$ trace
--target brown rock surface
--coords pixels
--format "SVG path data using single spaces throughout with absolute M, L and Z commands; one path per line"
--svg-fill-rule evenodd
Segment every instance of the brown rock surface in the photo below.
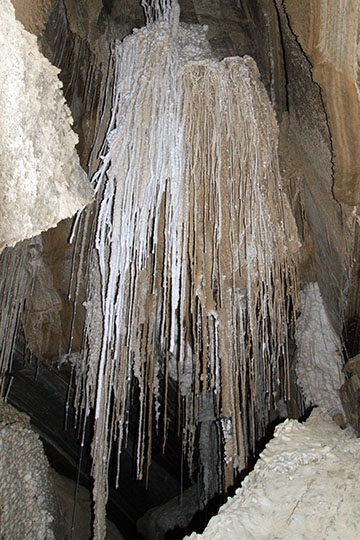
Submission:
M 15 9 L 16 17 L 24 26 L 26 30 L 36 35 L 40 35 L 43 30 L 50 13 L 54 0 L 33 0 L 29 1 L 19 0 L 12 0 L 12 3 Z
M 360 353 L 346 362 L 343 371 L 350 377 L 340 390 L 340 394 L 345 413 L 348 421 L 358 434 L 360 434 Z
M 290 19 L 290 24 L 312 65 L 312 76 L 321 88 L 332 138 L 334 163 L 334 195 L 339 202 L 356 207 L 360 201 L 360 130 L 359 58 L 358 54 L 359 42 L 359 16 L 360 2 L 356 0 L 344 0 L 340 2 L 330 2 L 326 0 L 307 0 L 300 3 L 295 0 L 285 0 L 285 7 Z

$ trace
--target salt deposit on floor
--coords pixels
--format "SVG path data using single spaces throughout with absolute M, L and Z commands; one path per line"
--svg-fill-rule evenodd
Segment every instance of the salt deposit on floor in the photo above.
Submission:
M 276 429 L 274 437 L 261 455 L 254 469 L 244 481 L 234 497 L 230 499 L 210 521 L 203 534 L 192 534 L 189 539 L 229 540 L 242 539 L 268 540 L 327 539 L 351 540 L 360 538 L 360 486 L 358 480 L 360 476 L 360 439 L 354 438 L 348 430 L 341 430 L 324 410 L 316 408 L 306 422 L 302 424 L 295 420 L 287 420 Z

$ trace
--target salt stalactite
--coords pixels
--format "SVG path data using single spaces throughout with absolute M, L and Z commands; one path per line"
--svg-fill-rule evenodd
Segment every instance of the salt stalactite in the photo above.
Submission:
M 340 387 L 344 384 L 345 380 L 342 370 L 344 364 L 341 340 L 334 330 L 327 315 L 319 287 L 317 283 L 310 283 L 300 292 L 299 299 L 300 316 L 297 321 L 295 334 L 297 349 L 296 374 L 305 399 L 305 406 L 316 405 L 321 406 L 333 416 L 339 413 L 344 414 L 339 392 Z
M 24 307 L 25 303 L 31 304 L 31 298 L 33 291 L 33 287 L 42 266 L 41 254 L 43 247 L 42 237 L 40 235 L 29 240 L 19 243 L 13 248 L 8 247 L 0 254 L 0 395 L 4 396 L 6 389 L 4 388 L 5 380 L 5 374 L 11 370 L 12 359 L 15 349 L 15 343 L 20 329 L 24 319 Z M 48 294 L 54 294 L 51 290 Z M 47 292 L 43 290 L 43 295 Z
M 0 256 L 0 369 L 1 395 L 3 395 L 4 385 L 5 381 L 4 377 L 7 371 L 11 369 L 12 356 L 15 348 L 15 342 L 23 311 L 24 300 L 27 294 L 29 286 L 29 282 L 25 267 L 27 259 L 27 243 L 23 242 L 18 244 L 13 248 L 6 248 Z
M 167 2 L 144 3 L 149 24 L 114 46 L 115 77 L 112 114 L 99 169 L 92 180 L 97 197 L 90 254 L 85 349 L 81 363 L 77 367 L 77 408 L 86 417 L 92 407 L 96 411 L 92 449 L 95 505 L 94 538 L 105 537 L 105 506 L 107 498 L 109 458 L 114 439 L 120 452 L 126 430 L 131 380 L 136 377 L 140 391 L 140 411 L 137 452 L 138 477 L 150 462 L 153 412 L 161 415 L 166 440 L 168 376 L 175 377 L 179 387 L 179 415 L 184 437 L 184 448 L 191 464 L 201 408 L 201 396 L 213 394 L 214 415 L 222 420 L 225 443 L 225 483 L 231 484 L 234 468 L 243 469 L 249 449 L 268 423 L 271 395 L 280 378 L 287 381 L 286 337 L 292 303 L 296 304 L 296 252 L 298 244 L 296 227 L 281 182 L 277 157 L 278 129 L 274 113 L 252 58 L 228 58 L 219 63 L 211 54 L 204 27 L 180 25 L 178 3 L 170 14 Z

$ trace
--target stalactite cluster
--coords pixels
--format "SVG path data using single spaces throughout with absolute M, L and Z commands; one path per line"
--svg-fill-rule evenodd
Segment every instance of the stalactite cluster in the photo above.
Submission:
M 277 157 L 278 124 L 252 58 L 229 58 L 219 62 L 211 54 L 204 27 L 180 25 L 177 1 L 171 10 L 167 2 L 144 3 L 148 25 L 114 46 L 113 54 L 115 71 L 111 119 L 101 157 L 101 166 L 92 179 L 97 198 L 93 216 L 90 248 L 87 263 L 89 278 L 84 350 L 81 363 L 76 366 L 78 415 L 86 419 L 92 408 L 96 412 L 92 447 L 95 513 L 94 537 L 104 538 L 109 462 L 113 441 L 117 441 L 119 455 L 126 434 L 131 385 L 134 378 L 138 381 L 140 406 L 137 452 L 138 477 L 150 463 L 152 428 L 162 429 L 166 441 L 168 377 L 177 380 L 179 424 L 184 439 L 184 450 L 191 464 L 204 396 L 222 427 L 224 443 L 224 480 L 229 486 L 235 468 L 243 469 L 249 451 L 266 426 L 274 392 L 287 392 L 287 337 L 290 312 L 296 304 L 296 253 L 298 246 L 296 227 L 282 186 Z
M 6 397 L 5 378 L 6 373 L 10 370 L 13 356 L 16 338 L 21 324 L 21 320 L 23 312 L 24 301 L 28 293 L 31 281 L 29 274 L 26 270 L 29 255 L 28 250 L 28 241 L 17 244 L 14 248 L 6 248 L 0 256 L 0 370 L 1 396 Z

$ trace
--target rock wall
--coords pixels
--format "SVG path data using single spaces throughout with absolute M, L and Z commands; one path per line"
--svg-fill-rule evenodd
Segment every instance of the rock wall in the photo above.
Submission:
M 39 36 L 43 30 L 50 13 L 51 7 L 55 0 L 33 0 L 25 2 L 22 0 L 11 0 L 12 3 L 15 9 L 16 17 L 24 26 L 27 31 Z
M 31 428 L 29 418 L 1 400 L 0 405 L 0 539 L 5 540 L 70 540 L 88 540 L 91 533 L 91 503 L 89 490 L 82 486 L 76 486 L 72 480 L 57 473 L 50 467 L 38 436 Z M 113 523 L 107 521 L 107 540 L 123 540 L 122 536 Z
M 346 347 L 350 356 L 358 353 L 360 344 L 359 293 L 360 287 L 359 217 L 360 179 L 360 158 L 358 149 L 360 145 L 359 125 L 360 119 L 359 62 L 359 23 L 360 1 L 344 0 L 336 2 L 309 0 L 299 3 L 294 0 L 286 0 L 278 10 L 286 14 L 286 22 L 303 53 L 308 59 L 312 79 L 318 84 L 331 140 L 331 190 L 333 201 L 324 189 L 324 183 L 308 182 L 307 197 L 314 210 L 309 218 L 318 250 L 318 281 L 334 326 L 340 331 L 344 318 L 346 326 L 345 333 Z M 313 139 L 313 152 L 308 152 L 307 163 L 316 163 L 319 158 L 318 143 Z
M 293 193 L 292 206 L 297 209 L 299 231 L 301 231 L 303 247 L 300 274 L 302 282 L 317 281 L 332 324 L 337 333 L 341 333 L 344 315 L 346 271 L 351 243 L 350 232 L 346 230 L 344 216 L 340 204 L 333 196 L 333 154 L 332 137 L 320 87 L 314 83 L 311 70 L 312 65 L 302 49 L 292 26 L 283 2 L 276 0 L 283 46 L 286 77 L 287 105 L 287 113 L 283 116 L 280 152 L 283 175 L 287 177 Z
M 334 153 L 334 196 L 339 202 L 354 207 L 360 203 L 360 155 L 358 151 L 360 144 L 359 124 L 360 120 L 359 55 L 360 34 L 359 29 L 359 20 L 360 4 L 359 0 L 341 0 L 337 2 L 310 0 L 300 3 L 295 0 L 288 0 L 284 2 L 292 28 L 312 65 L 312 76 L 321 88 L 330 128 Z

